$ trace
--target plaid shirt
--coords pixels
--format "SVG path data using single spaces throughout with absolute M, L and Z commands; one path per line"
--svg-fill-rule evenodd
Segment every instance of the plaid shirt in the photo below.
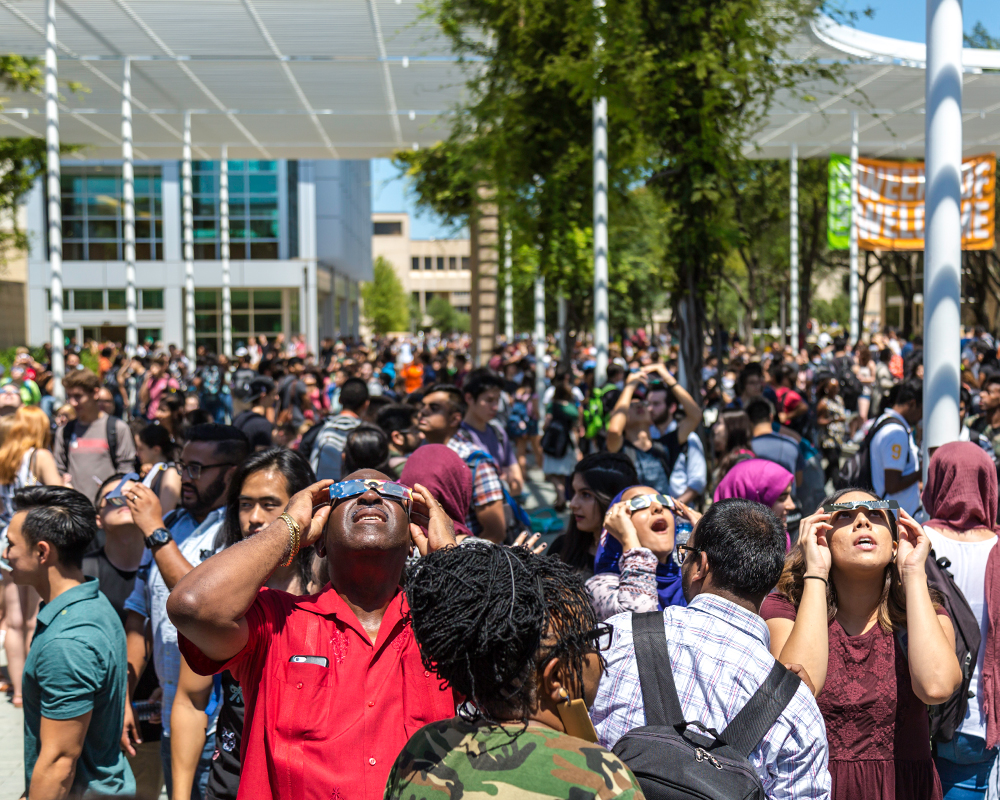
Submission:
M 473 488 L 472 499 L 466 520 L 466 525 L 474 535 L 479 536 L 483 529 L 476 516 L 475 509 L 489 503 L 504 499 L 503 490 L 498 471 L 493 460 L 489 459 L 479 463 L 473 471 Z M 468 457 L 481 449 L 466 441 L 452 437 L 446 445 L 468 464 Z
M 687 607 L 669 607 L 663 613 L 674 679 L 685 718 L 721 731 L 765 681 L 775 661 L 769 652 L 769 631 L 763 619 L 716 595 L 698 594 Z M 828 749 L 824 720 L 809 689 L 803 684 L 749 758 L 764 786 L 767 797 L 776 800 L 812 799 L 828 800 L 831 784 L 828 768 Z M 639 676 L 632 638 L 631 614 L 620 614 L 607 621 L 615 627 L 612 645 L 607 654 L 607 669 L 602 677 L 592 713 L 600 744 L 609 749 L 628 731 L 646 724 Z

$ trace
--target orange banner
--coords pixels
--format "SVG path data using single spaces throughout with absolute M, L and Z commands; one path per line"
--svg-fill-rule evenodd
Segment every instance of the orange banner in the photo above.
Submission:
M 925 171 L 923 162 L 902 162 L 860 158 L 858 165 L 858 229 L 859 247 L 868 250 L 924 250 L 925 208 Z M 996 158 L 994 153 L 965 159 L 962 166 L 962 186 L 961 217 L 963 250 L 989 250 L 995 246 L 995 212 Z

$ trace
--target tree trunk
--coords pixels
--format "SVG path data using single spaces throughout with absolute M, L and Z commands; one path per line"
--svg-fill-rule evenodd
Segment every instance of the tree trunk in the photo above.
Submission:
M 696 400 L 701 399 L 701 378 L 703 363 L 705 307 L 704 300 L 697 292 L 695 286 L 694 267 L 688 269 L 686 290 L 678 305 L 679 329 L 679 355 L 684 368 L 685 387 Z

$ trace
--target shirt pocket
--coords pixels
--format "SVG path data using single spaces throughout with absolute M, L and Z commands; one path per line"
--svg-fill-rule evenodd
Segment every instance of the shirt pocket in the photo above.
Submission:
M 333 680 L 330 668 L 314 664 L 285 662 L 277 665 L 275 677 L 280 689 L 276 694 L 273 715 L 276 733 L 283 739 L 328 740 L 335 735 L 329 726 L 343 722 L 341 714 L 331 714 L 331 704 L 333 692 Z
M 408 739 L 425 725 L 455 716 L 455 709 L 452 690 L 448 689 L 441 691 L 442 680 L 436 673 L 427 670 L 422 663 L 415 644 L 402 657 L 404 728 Z

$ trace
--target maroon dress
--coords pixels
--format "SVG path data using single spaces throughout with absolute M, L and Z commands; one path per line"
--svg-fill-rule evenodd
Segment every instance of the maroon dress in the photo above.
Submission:
M 826 723 L 833 800 L 942 800 L 942 788 L 931 754 L 927 708 L 913 692 L 905 653 L 894 635 L 885 633 L 878 624 L 860 636 L 848 636 L 838 621 L 829 623 L 829 661 L 826 683 L 816 700 Z M 760 608 L 764 620 L 775 618 L 795 620 L 796 610 L 789 600 L 771 593 Z

